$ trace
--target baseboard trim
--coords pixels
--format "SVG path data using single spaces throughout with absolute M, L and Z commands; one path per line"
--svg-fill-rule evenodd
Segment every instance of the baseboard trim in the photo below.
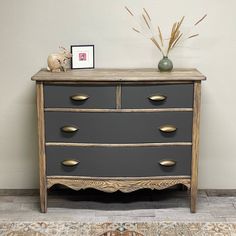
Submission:
M 0 189 L 0 196 L 31 196 L 38 195 L 39 193 L 39 189 Z
M 204 191 L 206 192 L 207 196 L 212 196 L 225 197 L 232 196 L 236 196 L 236 189 L 205 189 Z

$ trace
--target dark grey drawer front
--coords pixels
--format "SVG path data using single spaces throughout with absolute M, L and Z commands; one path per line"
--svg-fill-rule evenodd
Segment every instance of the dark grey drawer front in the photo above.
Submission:
M 131 85 L 127 85 L 122 87 L 122 108 L 137 108 L 135 109 L 142 108 L 189 108 L 193 107 L 193 84 L 165 84 L 163 85 L 134 85 L 136 86 Z M 163 101 L 150 101 L 149 97 L 156 94 L 165 96 L 167 98 Z
M 59 176 L 98 176 L 105 177 L 134 177 L 157 176 L 183 176 L 191 174 L 191 146 L 181 146 L 177 147 L 153 147 L 145 148 L 141 147 L 135 148 L 93 147 L 88 148 L 80 147 L 46 147 L 47 161 L 46 165 L 47 167 L 47 175 L 50 176 L 54 175 Z M 77 166 L 71 167 L 63 166 L 61 162 L 70 159 L 74 159 L 80 162 Z M 162 160 L 174 160 L 177 164 L 172 167 L 163 167 L 158 163 Z
M 192 112 L 172 112 L 150 113 L 87 113 L 45 112 L 46 138 L 46 142 L 72 142 L 95 143 L 132 143 L 155 142 L 186 142 L 192 140 Z M 164 133 L 159 130 L 159 127 L 167 124 L 174 125 L 178 129 L 172 133 Z M 61 131 L 61 127 L 65 126 L 74 126 L 80 129 L 74 133 L 66 133 Z
M 102 86 L 68 85 L 45 85 L 44 87 L 45 107 L 48 108 L 98 108 L 96 109 L 103 108 L 116 108 L 116 90 L 115 86 Z M 73 101 L 70 97 L 78 94 L 85 94 L 89 96 L 89 98 L 83 101 Z

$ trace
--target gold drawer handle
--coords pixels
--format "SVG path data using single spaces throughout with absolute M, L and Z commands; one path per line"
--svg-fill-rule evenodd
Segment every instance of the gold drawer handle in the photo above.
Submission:
M 77 95 L 72 95 L 70 98 L 74 101 L 84 101 L 88 99 L 90 97 L 88 95 L 84 94 L 75 94 Z
M 79 130 L 78 129 L 78 128 L 73 126 L 65 126 L 61 128 L 62 131 L 68 133 L 73 133 Z
M 174 126 L 172 125 L 164 125 L 160 127 L 159 130 L 165 133 L 169 133 L 174 132 L 178 129 Z
M 159 94 L 155 95 L 152 95 L 148 97 L 151 101 L 155 101 L 158 102 L 163 101 L 167 99 L 167 97 L 163 95 L 157 95 Z
M 176 162 L 173 160 L 163 160 L 159 162 L 160 165 L 166 167 L 171 167 L 176 165 Z
M 75 160 L 65 160 L 60 163 L 65 166 L 71 167 L 75 166 L 79 164 L 79 161 Z

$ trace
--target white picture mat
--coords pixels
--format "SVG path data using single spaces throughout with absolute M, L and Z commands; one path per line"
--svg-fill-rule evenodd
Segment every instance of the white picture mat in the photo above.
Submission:
M 72 64 L 73 68 L 93 68 L 94 66 L 94 47 L 92 46 L 72 46 Z M 85 60 L 81 60 L 81 56 L 82 54 L 86 55 L 85 58 Z

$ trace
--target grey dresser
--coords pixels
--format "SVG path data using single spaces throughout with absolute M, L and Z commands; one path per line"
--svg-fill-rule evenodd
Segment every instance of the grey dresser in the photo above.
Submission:
M 159 190 L 179 184 L 185 185 L 190 190 L 191 200 L 191 212 L 196 212 L 198 165 L 199 127 L 201 82 L 205 77 L 195 69 L 177 69 L 170 73 L 160 73 L 153 69 L 97 69 L 93 70 L 72 70 L 61 73 L 52 73 L 45 70 L 40 71 L 31 78 L 36 81 L 39 147 L 40 179 L 40 189 L 41 211 L 47 212 L 47 189 L 56 184 L 61 184 L 76 190 L 92 188 L 107 192 L 114 192 L 118 190 L 126 193 L 140 189 L 146 188 Z

